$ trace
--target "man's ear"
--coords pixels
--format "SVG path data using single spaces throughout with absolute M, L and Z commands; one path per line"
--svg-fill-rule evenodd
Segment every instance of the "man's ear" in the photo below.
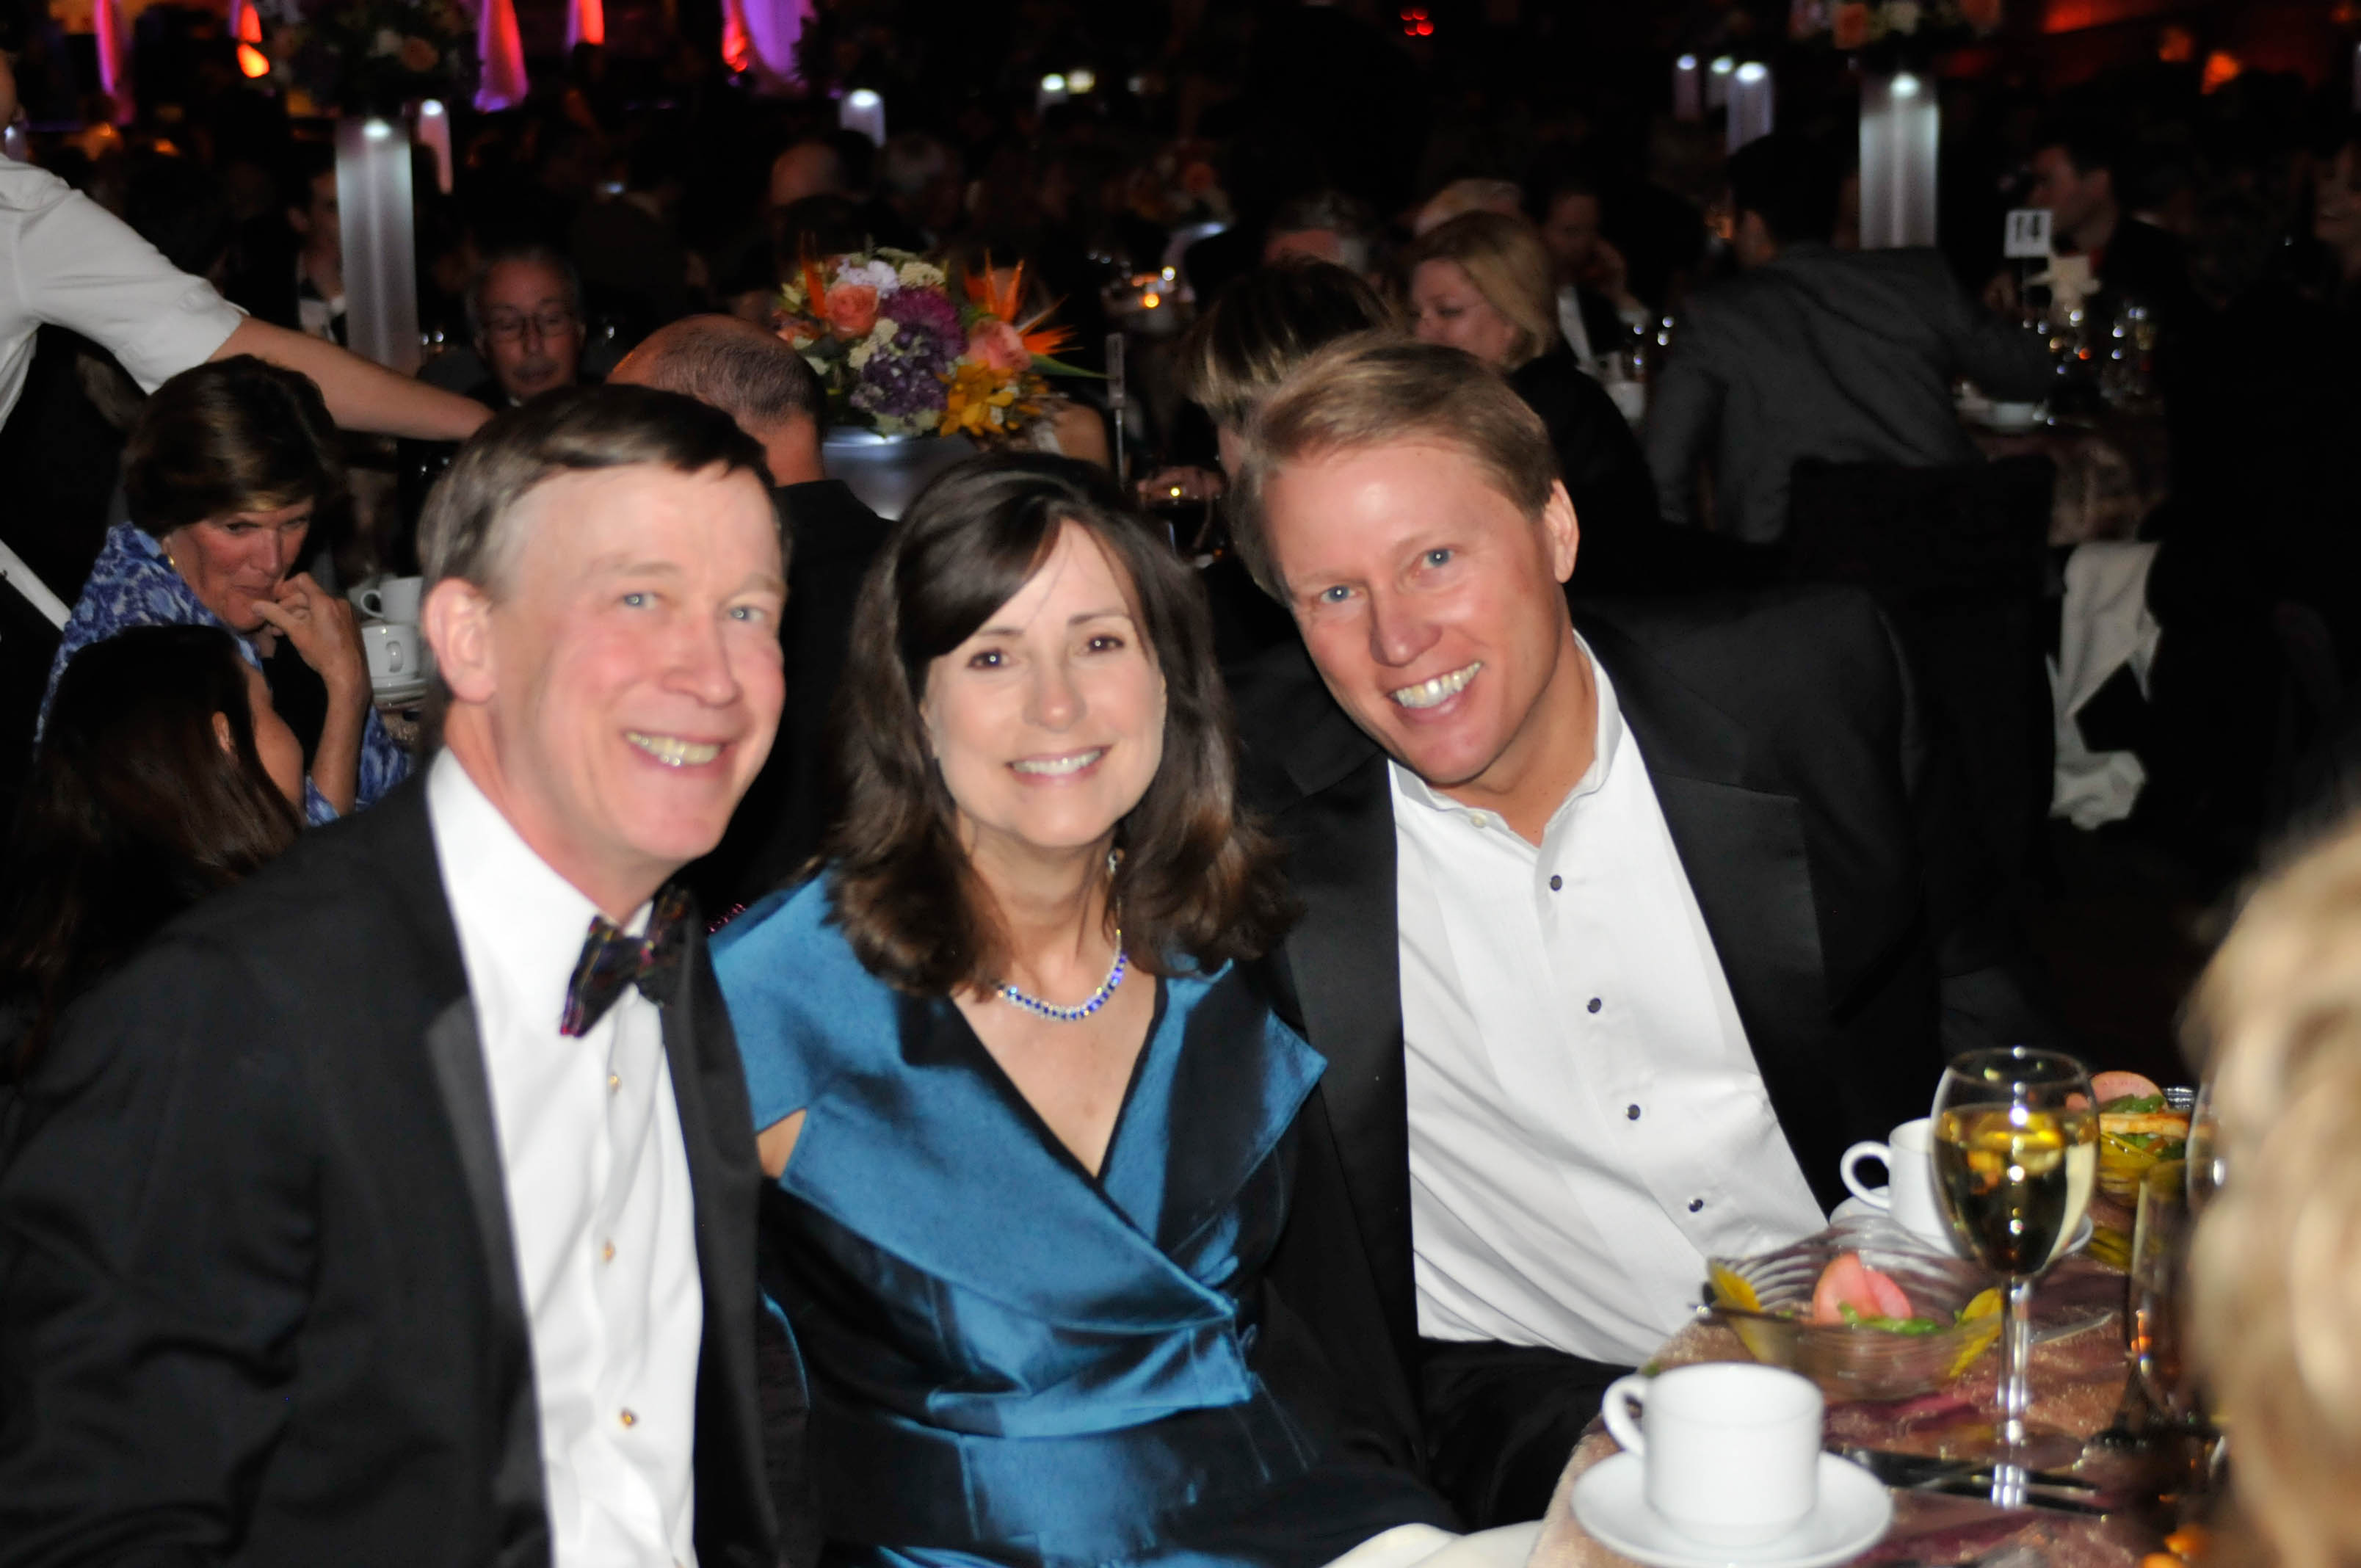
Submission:
M 1540 522 L 1550 555 L 1551 568 L 1556 581 L 1563 585 L 1570 579 L 1578 553 L 1580 532 L 1578 520 L 1567 491 L 1562 481 L 1553 481 L 1550 495 L 1541 513 Z
M 490 623 L 492 603 L 480 588 L 457 577 L 447 577 L 434 585 L 422 606 L 422 629 L 434 656 L 436 669 L 457 702 L 479 704 L 489 701 L 497 686 Z
M 213 730 L 218 745 L 225 754 L 234 759 L 237 755 L 234 732 L 230 721 L 225 713 L 215 712 L 211 716 Z

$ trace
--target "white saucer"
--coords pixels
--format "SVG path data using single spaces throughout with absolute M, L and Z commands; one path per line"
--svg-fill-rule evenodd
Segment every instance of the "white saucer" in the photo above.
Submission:
M 1817 1508 L 1798 1527 L 1769 1542 L 1745 1548 L 1718 1547 L 1692 1541 L 1677 1533 L 1644 1499 L 1642 1460 L 1626 1452 L 1605 1459 L 1576 1479 L 1570 1501 L 1577 1521 L 1590 1535 L 1614 1552 L 1653 1568 L 1824 1568 L 1857 1556 L 1881 1540 L 1891 1524 L 1894 1508 L 1889 1492 L 1864 1467 L 1833 1454 L 1819 1455 Z
M 1883 1221 L 1888 1228 L 1930 1250 L 1956 1256 L 1965 1256 L 1949 1235 L 1929 1236 L 1903 1226 L 1893 1219 L 1890 1212 L 1877 1208 L 1856 1196 L 1850 1196 L 1830 1211 L 1831 1223 L 1860 1220 Z M 2073 1238 L 2061 1255 L 2078 1254 L 2088 1245 L 2093 1234 L 2093 1223 L 2087 1212 Z
M 432 677 L 419 682 L 372 687 L 372 705 L 379 707 L 404 707 L 413 706 L 424 699 L 432 690 Z

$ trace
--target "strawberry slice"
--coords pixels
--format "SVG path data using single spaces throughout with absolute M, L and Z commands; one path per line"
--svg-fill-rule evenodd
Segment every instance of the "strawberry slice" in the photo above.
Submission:
M 1825 1269 L 1815 1287 L 1809 1321 L 1817 1324 L 1840 1324 L 1845 1321 L 1842 1309 L 1850 1305 L 1859 1316 L 1908 1320 L 1915 1313 L 1906 1294 L 1893 1278 L 1864 1265 L 1856 1252 L 1847 1252 L 1838 1255 Z

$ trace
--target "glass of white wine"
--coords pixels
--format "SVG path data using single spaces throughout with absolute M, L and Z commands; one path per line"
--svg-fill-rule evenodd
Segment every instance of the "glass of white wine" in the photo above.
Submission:
M 2088 1208 L 2095 1174 L 2099 1131 L 2095 1101 L 2081 1063 L 2061 1053 L 2020 1047 L 1969 1052 L 1949 1063 L 1934 1103 L 1934 1157 L 1940 1196 L 1953 1229 L 1973 1255 L 2007 1282 L 1998 1421 L 1985 1453 L 2006 1486 L 2008 1475 L 2070 1463 L 2084 1447 L 2078 1437 L 2028 1423 L 2033 1280 L 2070 1245 Z

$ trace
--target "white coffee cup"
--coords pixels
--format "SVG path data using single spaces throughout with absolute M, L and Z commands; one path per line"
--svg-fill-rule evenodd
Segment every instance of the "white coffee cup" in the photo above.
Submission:
M 363 615 L 377 620 L 414 626 L 419 620 L 425 579 L 420 576 L 381 577 L 353 589 L 349 598 Z
M 1799 1526 L 1816 1506 L 1817 1469 L 1823 1433 L 1824 1398 L 1811 1381 L 1784 1369 L 1745 1363 L 1709 1363 L 1674 1368 L 1652 1378 L 1634 1374 L 1610 1384 L 1603 1400 L 1603 1420 L 1619 1444 L 1642 1459 L 1644 1499 L 1672 1530 L 1701 1544 L 1720 1547 L 1760 1546 Z M 1636 1398 L 1644 1411 L 1636 1420 L 1629 1406 Z
M 373 687 L 383 689 L 408 687 L 418 684 L 433 674 L 432 652 L 416 625 L 392 622 L 373 622 L 358 627 Z
M 1850 1146 L 1840 1158 L 1840 1174 L 1845 1184 L 1861 1202 L 1888 1213 L 1897 1225 L 1944 1252 L 1956 1252 L 1956 1242 L 1935 1185 L 1932 1156 L 1931 1118 L 1918 1118 L 1894 1127 L 1885 1142 L 1867 1141 Z M 1869 1159 L 1884 1165 L 1888 1185 L 1872 1189 L 1861 1179 L 1857 1167 Z

